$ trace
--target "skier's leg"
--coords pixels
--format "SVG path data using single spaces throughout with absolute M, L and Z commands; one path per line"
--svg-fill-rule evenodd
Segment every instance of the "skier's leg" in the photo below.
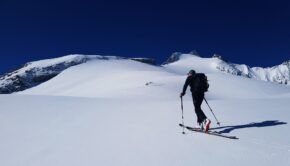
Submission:
M 204 96 L 203 92 L 202 94 L 197 93 L 193 93 L 192 96 L 195 109 L 195 112 L 197 116 L 197 122 L 200 124 L 201 123 L 207 118 L 203 111 L 202 112 L 201 105 L 203 101 Z

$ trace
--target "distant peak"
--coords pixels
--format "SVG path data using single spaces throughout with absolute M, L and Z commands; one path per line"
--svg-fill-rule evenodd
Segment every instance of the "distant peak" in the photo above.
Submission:
M 172 53 L 170 57 L 163 63 L 163 65 L 172 63 L 177 61 L 181 59 L 179 58 L 184 54 L 186 54 L 194 56 L 200 57 L 199 53 L 195 50 L 192 51 L 188 53 L 176 52 Z
M 156 65 L 156 63 L 155 59 L 149 58 L 136 57 L 134 58 L 129 58 L 129 59 L 140 62 L 152 65 Z
M 177 61 L 181 58 L 179 57 L 184 53 L 179 52 L 176 52 L 172 53 L 172 55 L 162 64 L 164 65 L 172 63 Z
M 216 58 L 222 60 L 226 62 L 228 62 L 228 61 L 224 59 L 221 55 L 215 53 L 212 57 L 212 58 Z
M 194 55 L 200 57 L 199 53 L 195 50 L 191 50 L 193 51 L 189 52 L 189 54 Z
M 284 65 L 290 66 L 290 60 L 286 60 L 288 61 L 285 61 L 281 64 Z

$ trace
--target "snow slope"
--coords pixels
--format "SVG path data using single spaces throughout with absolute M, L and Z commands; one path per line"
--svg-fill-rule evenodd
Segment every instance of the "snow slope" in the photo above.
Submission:
M 35 87 L 19 93 L 22 94 L 52 95 L 63 96 L 88 97 L 116 97 L 120 98 L 129 97 L 143 97 L 175 98 L 180 91 L 184 82 L 186 73 L 191 69 L 194 69 L 198 72 L 202 72 L 206 73 L 210 82 L 210 92 L 207 94 L 212 98 L 246 98 L 267 97 L 275 95 L 279 95 L 290 92 L 288 87 L 280 85 L 272 85 L 272 83 L 263 82 L 221 73 L 216 69 L 216 65 L 220 62 L 219 59 L 213 58 L 203 58 L 189 54 L 183 54 L 180 60 L 163 66 L 162 67 L 149 65 L 126 59 L 118 59 L 102 60 L 100 59 L 92 60 L 84 64 L 77 65 L 67 69 L 51 80 Z M 222 87 L 227 87 L 226 89 Z
M 2 77 L 0 77 L 0 94 L 7 94 L 19 91 L 23 91 L 24 90 L 38 85 L 54 77 L 64 70 L 72 66 L 80 64 L 90 60 L 90 59 L 103 58 L 100 56 L 81 55 L 75 54 L 77 55 L 70 55 L 58 58 L 29 62 L 19 69 L 12 72 L 6 74 Z
M 22 91 L 36 86 L 40 84 L 49 80 L 68 68 L 77 65 L 93 60 L 106 60 L 123 59 L 127 59 L 122 57 L 112 56 L 89 55 L 73 54 L 65 56 L 62 57 L 49 59 L 30 62 L 27 63 L 22 67 L 16 70 L 6 74 L 4 76 L 0 76 L 0 94 L 10 94 L 14 92 Z M 149 58 L 129 58 L 132 60 L 154 65 L 155 61 Z
M 286 86 L 239 77 L 221 73 L 214 69 L 218 62 L 217 58 L 203 58 L 185 54 L 177 61 L 158 67 L 124 59 L 106 60 L 94 60 L 68 68 L 52 79 L 38 86 L 20 93 L 11 95 L 0 95 L 1 108 L 0 113 L 0 165 L 11 166 L 62 166 L 66 165 L 75 166 L 83 165 L 88 166 L 103 165 L 112 166 L 116 165 L 120 166 L 158 166 L 162 165 L 171 166 L 208 166 L 215 165 L 232 166 L 255 165 L 272 166 L 278 163 L 282 166 L 290 166 L 290 129 L 289 125 L 290 113 L 286 108 L 290 108 L 290 87 Z M 215 125 L 215 120 L 204 102 L 202 108 L 212 121 L 212 128 L 224 134 L 237 136 L 240 140 L 231 140 L 188 131 L 185 135 L 181 134 L 182 129 L 178 125 L 181 121 L 180 99 L 179 95 L 186 77 L 186 72 L 192 68 L 199 72 L 204 72 L 208 75 L 210 82 L 210 90 L 206 95 L 208 101 L 221 123 L 221 127 Z M 189 89 L 184 99 L 184 110 L 185 124 L 193 126 L 196 120 L 190 95 Z

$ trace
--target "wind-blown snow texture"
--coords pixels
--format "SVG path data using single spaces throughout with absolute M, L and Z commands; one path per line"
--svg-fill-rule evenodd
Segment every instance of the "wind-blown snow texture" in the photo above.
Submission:
M 0 95 L 1 108 L 0 113 L 0 165 L 11 166 L 61 166 L 65 165 L 76 166 L 82 165 L 87 166 L 104 165 L 115 166 L 158 166 L 162 165 L 171 166 L 190 166 L 194 165 L 207 166 L 217 165 L 230 166 L 258 165 L 269 166 L 275 165 L 286 166 L 290 165 L 290 129 L 289 124 L 290 114 L 287 108 L 289 108 L 290 90 L 288 86 L 245 78 L 222 73 L 215 69 L 221 60 L 217 58 L 202 58 L 188 54 L 183 54 L 178 60 L 162 66 L 154 66 L 126 59 L 116 59 L 104 60 L 96 59 L 68 68 L 50 80 L 33 88 L 11 95 Z M 205 96 L 221 123 L 221 127 L 215 125 L 214 119 L 206 105 L 201 106 L 212 122 L 212 128 L 222 133 L 237 136 L 240 140 L 231 140 L 188 131 L 186 135 L 181 134 L 182 129 L 178 125 L 181 121 L 180 99 L 179 95 L 186 77 L 185 73 L 192 68 L 199 72 L 205 72 L 210 81 L 210 90 Z M 196 124 L 196 119 L 190 94 L 189 89 L 184 99 L 184 110 L 185 124 L 192 126 Z

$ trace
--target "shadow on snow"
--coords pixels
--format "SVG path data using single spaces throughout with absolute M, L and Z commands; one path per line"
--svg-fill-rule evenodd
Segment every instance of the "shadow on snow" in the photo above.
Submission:
M 217 132 L 220 133 L 229 133 L 234 130 L 239 129 L 249 128 L 258 127 L 258 128 L 261 127 L 268 127 L 272 126 L 283 125 L 288 124 L 285 122 L 281 122 L 277 120 L 269 120 L 271 121 L 255 122 L 243 125 L 227 126 L 219 127 L 215 128 L 211 128 L 211 130 L 213 130 L 224 129 L 220 131 Z

